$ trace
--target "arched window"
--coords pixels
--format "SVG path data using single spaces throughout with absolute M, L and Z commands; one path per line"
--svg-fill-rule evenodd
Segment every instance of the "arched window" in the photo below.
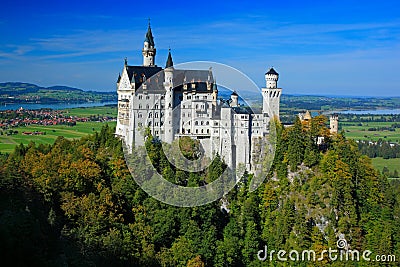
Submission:
M 151 118 L 152 118 L 152 114 L 153 113 L 149 112 L 148 117 Z
M 198 125 L 198 121 L 195 121 L 195 125 Z
M 139 105 L 139 109 L 142 109 L 142 105 L 140 103 Z
M 158 112 L 157 112 L 154 114 L 156 119 L 157 117 L 158 119 Z

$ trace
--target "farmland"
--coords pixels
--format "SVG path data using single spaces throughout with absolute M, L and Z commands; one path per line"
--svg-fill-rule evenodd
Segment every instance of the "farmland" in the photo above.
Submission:
M 76 122 L 76 125 L 72 126 L 64 125 L 29 125 L 10 128 L 15 132 L 11 135 L 7 134 L 10 130 L 2 130 L 0 137 L 0 153 L 11 153 L 17 145 L 22 144 L 26 145 L 33 141 L 37 144 L 51 144 L 60 136 L 71 139 L 80 138 L 82 137 L 100 130 L 103 125 L 107 124 L 111 127 L 115 127 L 116 123 L 115 121 L 102 122 L 92 121 L 85 122 Z M 102 107 L 80 108 L 65 110 L 64 113 L 70 116 L 84 117 L 97 116 L 107 116 L 115 118 L 117 112 L 116 107 L 104 106 Z M 29 133 L 39 132 L 44 134 L 36 135 L 26 135 L 27 131 Z
M 91 134 L 97 131 L 100 131 L 101 127 L 107 123 L 111 127 L 115 127 L 116 122 L 78 122 L 75 126 L 59 125 L 55 125 L 47 126 L 37 125 L 25 126 L 16 128 L 18 132 L 17 134 L 9 135 L 0 135 L 0 152 L 4 153 L 8 153 L 12 152 L 15 147 L 21 143 L 25 145 L 29 144 L 30 142 L 34 142 L 37 144 L 51 144 L 60 136 L 71 139 L 78 138 Z M 41 132 L 46 133 L 43 135 L 24 135 L 23 132 Z
M 383 128 L 384 127 L 388 128 L 394 123 L 390 122 L 364 122 L 360 123 L 350 122 L 341 122 L 340 125 L 341 129 L 343 129 L 346 137 L 357 140 L 362 140 L 377 141 L 380 139 L 390 142 L 394 142 L 399 143 L 400 141 L 400 130 L 398 127 L 395 131 L 383 130 L 370 130 L 373 129 L 378 129 L 379 127 Z

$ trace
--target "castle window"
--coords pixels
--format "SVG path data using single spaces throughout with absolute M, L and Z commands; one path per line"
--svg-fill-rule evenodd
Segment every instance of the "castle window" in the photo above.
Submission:
M 191 124 L 189 120 L 188 123 L 189 126 Z
M 148 123 L 149 128 L 152 124 L 152 122 L 150 120 Z
M 207 120 L 206 125 L 209 125 L 209 121 L 208 122 Z
M 142 123 L 140 122 L 138 122 L 138 127 L 141 127 L 142 125 Z
M 191 99 L 191 96 L 189 95 L 188 94 L 187 99 Z
M 203 99 L 206 100 L 207 98 L 207 96 L 203 96 Z
M 159 107 L 159 105 L 157 104 L 155 104 L 155 109 L 158 109 Z
M 187 131 L 190 135 L 190 129 L 189 129 Z
M 204 125 L 204 121 L 201 121 L 201 125 Z
M 164 99 L 166 97 L 163 95 L 162 94 L 161 99 Z
M 149 109 L 149 105 L 147 103 L 146 108 L 147 109 Z
M 142 109 L 142 105 L 140 103 L 139 105 L 139 109 Z
M 198 125 L 198 121 L 195 121 L 195 125 L 197 126 Z
M 138 118 L 142 118 L 142 113 L 138 113 Z
M 140 101 L 142 99 L 142 95 L 140 95 L 138 97 Z
M 155 126 L 159 126 L 159 123 L 157 122 L 155 122 Z
M 203 129 L 201 129 L 201 133 L 203 133 Z
M 207 129 L 207 134 L 209 134 L 209 129 Z
M 152 114 L 153 113 L 149 112 L 148 117 L 151 118 L 152 118 Z
M 196 133 L 198 133 L 198 129 L 196 129 Z
M 185 117 L 185 113 L 182 113 L 182 117 Z
M 158 135 L 159 133 L 159 131 L 155 131 L 155 134 Z
M 158 113 L 156 111 L 155 116 L 155 118 L 158 118 Z
M 150 96 L 147 95 L 146 98 L 147 100 L 150 99 Z

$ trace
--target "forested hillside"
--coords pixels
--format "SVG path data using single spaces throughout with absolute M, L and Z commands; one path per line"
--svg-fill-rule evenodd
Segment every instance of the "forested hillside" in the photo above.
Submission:
M 115 101 L 117 100 L 117 96 L 115 92 L 106 92 L 86 91 L 79 89 L 66 86 L 60 86 L 44 87 L 29 83 L 13 82 L 8 82 L 4 83 L 0 83 L 0 104 L 19 103 L 47 103 L 45 104 L 54 103 L 74 103 L 97 102 L 104 102 Z
M 366 266 L 381 266 L 376 262 L 358 262 L 332 261 L 327 258 L 320 262 L 298 261 L 281 262 L 276 258 L 262 262 L 257 257 L 257 252 L 267 246 L 269 250 L 305 250 L 312 249 L 319 253 L 328 248 L 337 249 L 337 240 L 344 237 L 352 249 L 373 251 L 371 258 L 378 254 L 400 256 L 400 183 L 390 182 L 372 167 L 370 159 L 360 154 L 357 144 L 341 135 L 331 137 L 325 126 L 326 118 L 318 115 L 308 124 L 303 124 L 297 119 L 292 127 L 286 129 L 277 124 L 277 148 L 273 166 L 266 180 L 255 192 L 250 193 L 248 189 L 252 176 L 247 174 L 225 198 L 229 212 L 222 210 L 220 201 L 193 208 L 183 208 L 166 205 L 152 198 L 139 188 L 131 176 L 126 166 L 120 142 L 113 135 L 113 129 L 106 126 L 101 132 L 75 141 L 60 138 L 52 145 L 40 145 L 18 146 L 13 154 L 0 156 L 0 249 L 2 266 Z M 157 169 L 172 182 L 187 186 L 194 186 L 209 183 L 219 175 L 225 166 L 221 160 L 214 161 L 212 167 L 203 173 L 189 174 L 175 168 L 166 162 L 158 141 L 149 136 L 146 145 L 153 162 L 157 163 Z M 198 147 L 195 141 L 185 140 L 182 147 L 187 158 L 195 157 Z M 317 136 L 325 136 L 324 145 L 316 145 Z M 387 263 L 395 267 L 399 263 Z

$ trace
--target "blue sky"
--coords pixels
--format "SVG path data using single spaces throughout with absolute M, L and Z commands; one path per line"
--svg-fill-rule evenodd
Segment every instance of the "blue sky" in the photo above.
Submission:
M 157 50 L 156 64 L 164 66 L 169 46 L 172 50 L 174 63 L 203 60 L 214 61 L 229 65 L 245 73 L 259 86 L 264 86 L 264 73 L 272 65 L 280 74 L 279 84 L 287 94 L 361 95 L 366 96 L 400 96 L 400 4 L 396 1 L 264 1 L 244 3 L 244 1 L 123 1 L 35 1 L 3 0 L 0 12 L 0 82 L 13 81 L 29 82 L 44 86 L 65 85 L 91 90 L 110 91 L 115 90 L 115 82 L 124 62 L 126 56 L 130 65 L 140 65 L 142 61 L 141 50 L 147 27 L 147 18 L 150 17 Z

